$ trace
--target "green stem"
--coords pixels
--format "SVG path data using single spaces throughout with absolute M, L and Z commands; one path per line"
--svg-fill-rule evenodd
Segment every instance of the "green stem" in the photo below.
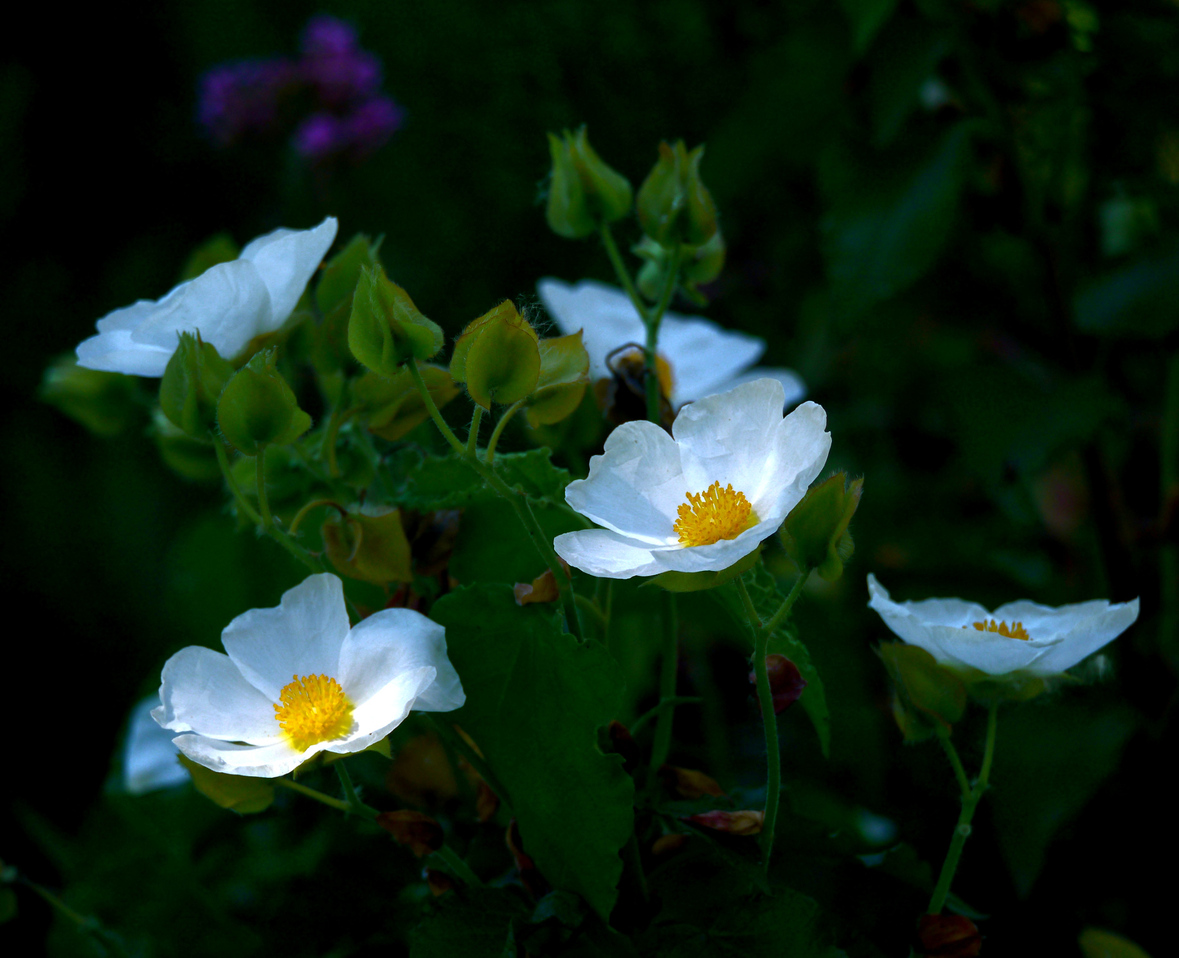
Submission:
M 678 620 L 675 597 L 675 593 L 664 591 L 662 617 L 662 656 L 659 691 L 661 707 L 666 704 L 657 715 L 654 739 L 652 747 L 650 767 L 653 778 L 666 762 L 670 750 L 674 721 L 674 703 L 678 665 Z
M 470 887 L 482 887 L 483 883 L 460 856 L 449 847 L 444 845 L 432 854 L 457 877 Z
M 420 713 L 430 723 L 437 733 L 455 752 L 460 753 L 482 778 L 497 796 L 508 811 L 512 815 L 510 796 L 486 761 L 457 733 L 448 724 L 433 713 Z
M 469 429 L 466 447 L 466 454 L 468 458 L 476 458 L 479 432 L 484 411 L 482 407 L 476 404 L 474 408 L 472 419 Z
M 939 727 L 937 736 L 952 766 L 960 792 L 960 798 L 964 801 L 969 798 L 971 791 L 969 779 L 959 756 L 950 739 L 950 731 Z
M 988 786 L 994 753 L 997 723 L 997 705 L 992 705 L 989 710 L 983 761 L 979 775 L 973 787 L 963 794 L 961 810 L 945 860 L 927 910 L 928 914 L 935 915 L 940 913 L 950 892 L 951 885 L 967 839 L 972 831 L 971 822 L 976 809 Z
M 361 801 L 353 783 L 352 779 L 343 759 L 338 759 L 334 763 L 344 796 L 348 811 L 374 820 L 378 814 L 376 810 L 371 808 Z
M 43 886 L 23 876 L 16 877 L 15 882 L 29 889 L 47 903 L 64 918 L 76 926 L 79 931 L 89 936 L 101 945 L 120 956 L 126 956 L 130 954 L 120 936 L 101 925 L 97 918 L 80 913 L 67 904 L 58 896 Z
M 657 704 L 637 718 L 629 727 L 632 734 L 636 734 L 650 721 L 656 718 L 668 709 L 680 705 L 698 704 L 703 701 L 700 697 L 692 696 L 674 696 L 669 698 L 660 700 Z
M 274 527 L 273 519 L 269 505 L 265 479 L 265 455 L 266 445 L 259 443 L 255 457 L 255 472 L 257 491 L 257 496 L 263 529 L 269 534 Z
M 608 257 L 621 284 L 645 325 L 649 322 L 647 308 L 637 290 L 615 242 L 609 224 L 603 222 L 598 229 Z
M 421 395 L 428 412 L 445 439 L 454 450 L 461 455 L 465 455 L 466 451 L 464 446 L 458 439 L 442 417 L 424 381 L 418 368 L 416 359 L 411 358 L 407 365 L 408 369 L 417 389 Z
M 603 612 L 593 600 L 586 596 L 575 593 L 574 598 L 579 609 L 588 613 L 599 628 L 605 630 L 608 626 L 608 620 Z
M 764 627 L 767 634 L 772 634 L 779 626 L 788 614 L 801 593 L 809 577 L 811 569 L 803 568 L 789 594 Z
M 355 810 L 348 802 L 334 797 L 288 778 L 279 777 L 271 780 L 273 784 L 298 793 L 344 813 L 348 814 L 354 812 L 368 818 L 375 819 L 378 813 L 367 806 Z M 372 814 L 367 814 L 361 809 L 366 809 Z
M 240 510 L 256 525 L 262 525 L 261 517 L 244 496 L 233 475 L 224 443 L 215 433 L 211 433 L 213 443 L 222 474 Z
M 1179 655 L 1179 545 L 1175 544 L 1175 528 L 1179 521 L 1179 351 L 1169 359 L 1162 421 L 1161 462 L 1161 520 L 1169 527 L 1162 530 L 1165 538 L 1160 550 L 1161 600 L 1160 646 L 1165 654 L 1174 661 Z
M 308 514 L 315 508 L 323 506 L 328 506 L 336 509 L 342 517 L 347 516 L 347 511 L 333 500 L 327 499 L 317 499 L 309 502 L 302 507 L 292 520 L 288 531 L 291 536 L 295 536 L 299 527 Z
M 491 464 L 494 460 L 495 452 L 504 429 L 510 420 L 524 405 L 526 400 L 522 399 L 512 405 L 502 414 L 493 431 L 486 450 L 486 461 Z
M 673 253 L 667 276 L 659 302 L 649 314 L 646 323 L 646 340 L 644 352 L 647 411 L 648 419 L 659 425 L 662 420 L 660 409 L 660 391 L 657 367 L 657 345 L 659 328 L 663 317 L 670 303 L 675 290 L 682 256 L 681 247 L 677 244 Z
M 321 454 L 328 466 L 328 473 L 330 478 L 335 479 L 340 477 L 337 459 L 336 450 L 339 429 L 348 419 L 358 411 L 356 407 L 344 411 L 343 396 L 341 395 L 340 400 L 333 409 L 328 423 L 321 448 Z

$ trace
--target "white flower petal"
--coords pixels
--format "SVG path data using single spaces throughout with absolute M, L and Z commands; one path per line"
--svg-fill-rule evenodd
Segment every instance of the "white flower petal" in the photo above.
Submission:
M 765 341 L 742 332 L 728 330 L 713 322 L 699 317 L 688 317 L 669 313 L 661 320 L 657 349 L 671 367 L 673 388 L 670 399 L 674 408 L 730 388 L 726 384 L 755 363 L 765 351 Z
M 539 281 L 537 288 L 543 305 L 564 336 L 583 330 L 583 342 L 589 355 L 591 378 L 603 378 L 611 375 L 606 362 L 607 355 L 617 347 L 630 343 L 644 344 L 645 331 L 642 321 L 626 294 L 616 287 L 588 280 L 574 286 L 552 278 Z
M 567 486 L 565 496 L 569 505 L 598 524 L 628 537 L 655 546 L 668 544 L 676 540 L 673 530 L 678 505 L 686 501 L 686 492 L 690 490 L 682 473 L 680 452 L 674 440 L 661 428 L 652 422 L 625 422 L 607 437 L 602 455 L 591 457 L 588 479 L 574 481 Z
M 382 693 L 400 674 L 426 667 L 434 668 L 436 674 L 432 685 L 419 693 L 414 708 L 426 711 L 449 711 L 461 707 L 466 700 L 461 682 L 447 656 L 445 629 L 422 614 L 404 607 L 379 611 L 363 620 L 350 631 L 341 648 L 339 682 L 358 713 L 372 697 Z
M 722 539 L 712 544 L 685 548 L 671 549 L 653 554 L 654 560 L 662 567 L 661 571 L 697 572 L 718 571 L 729 568 L 757 548 L 758 544 L 775 530 L 780 523 L 779 519 L 760 523 L 732 539 Z
M 282 737 L 273 706 L 278 696 L 269 697 L 248 682 L 228 656 L 203 647 L 189 646 L 174 654 L 164 666 L 160 691 L 161 705 L 152 713 L 160 725 L 173 731 L 193 731 L 210 738 L 259 744 L 268 743 Z
M 570 565 L 592 575 L 603 578 L 621 579 L 659 574 L 667 569 L 655 560 L 651 546 L 607 529 L 592 529 L 560 534 L 554 541 L 554 548 L 558 555 Z
M 313 755 L 324 750 L 322 743 L 302 753 L 295 750 L 286 739 L 262 746 L 242 745 L 218 740 L 195 734 L 183 734 L 174 739 L 174 743 L 181 752 L 193 761 L 216 772 L 251 777 L 275 778 L 289 773 Z
M 328 573 L 311 576 L 284 594 L 279 607 L 251 610 L 235 618 L 222 632 L 222 642 L 227 652 L 246 679 L 274 702 L 278 702 L 281 689 L 292 681 L 293 674 L 300 677 L 322 674 L 339 680 L 340 651 L 350 628 L 340 578 Z
M 1036 666 L 1036 670 L 1048 674 L 1063 672 L 1116 638 L 1136 621 L 1139 613 L 1139 598 L 1127 603 L 1111 604 L 1103 600 L 1098 603 L 1082 603 L 1081 607 L 1098 605 L 1089 618 L 1073 624 L 1068 633 L 1060 642 L 1048 650 Z M 1069 612 L 1078 606 L 1067 606 L 1055 611 Z
M 123 783 L 125 791 L 137 795 L 187 782 L 190 776 L 178 760 L 178 752 L 172 741 L 174 734 L 162 728 L 154 719 L 151 709 L 160 702 L 158 695 L 141 700 L 132 711 L 123 753 Z
M 93 369 L 149 377 L 161 377 L 175 348 L 165 349 L 151 345 L 133 342 L 130 330 L 118 329 L 100 333 L 83 341 L 76 349 L 78 365 Z
M 923 644 L 939 661 L 952 666 L 966 666 L 993 675 L 1032 669 L 1048 649 L 1044 646 L 994 633 L 979 631 L 970 626 L 964 628 L 929 624 L 925 630 L 925 640 Z
M 716 392 L 728 391 L 740 385 L 765 378 L 774 379 L 783 386 L 785 402 L 783 409 L 789 409 L 803 400 L 807 391 L 805 383 L 796 371 L 787 368 L 759 366 L 741 373 L 717 388 Z
M 322 748 L 339 754 L 349 754 L 363 750 L 386 736 L 403 721 L 417 704 L 417 698 L 434 683 L 437 673 L 433 666 L 424 666 L 399 673 L 371 695 L 362 705 L 358 705 L 353 711 L 354 729 L 346 739 L 323 743 Z
M 259 332 L 269 332 L 280 328 L 293 311 L 307 284 L 335 239 L 338 224 L 336 218 L 328 216 L 318 227 L 307 230 L 277 229 L 253 240 L 241 251 L 240 259 L 254 264 L 268 291 L 271 305 L 267 323 Z

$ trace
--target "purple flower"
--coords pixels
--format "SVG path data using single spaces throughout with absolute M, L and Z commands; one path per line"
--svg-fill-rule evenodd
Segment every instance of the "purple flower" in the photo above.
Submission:
M 404 110 L 389 97 L 377 96 L 360 105 L 347 120 L 352 142 L 353 153 L 359 158 L 374 152 L 386 143 L 391 136 L 401 125 L 404 119 Z
M 313 162 L 320 163 L 338 155 L 358 162 L 384 145 L 403 121 L 404 112 L 391 98 L 379 96 L 366 101 L 344 116 L 339 116 L 324 112 L 318 112 L 306 118 L 294 133 L 293 141 L 296 151 Z
M 220 65 L 207 72 L 201 81 L 198 105 L 198 121 L 219 145 L 228 146 L 248 135 L 266 133 L 277 120 L 280 100 L 298 82 L 298 73 L 293 62 L 280 58 L 235 61 Z
M 379 57 L 359 48 L 355 30 L 344 22 L 329 16 L 320 16 L 312 19 L 304 30 L 301 45 L 303 55 L 300 66 L 308 83 L 314 87 L 321 102 L 328 106 L 340 107 L 369 98 L 378 92 L 382 78 L 382 69 Z
M 319 112 L 307 117 L 295 131 L 292 141 L 297 152 L 313 162 L 321 162 L 333 155 L 342 152 L 349 144 L 349 135 L 344 120 L 329 113 Z
M 301 37 L 300 48 L 302 53 L 307 56 L 342 55 L 358 51 L 358 38 L 355 30 L 350 24 L 329 15 L 320 15 L 311 18 L 306 25 Z

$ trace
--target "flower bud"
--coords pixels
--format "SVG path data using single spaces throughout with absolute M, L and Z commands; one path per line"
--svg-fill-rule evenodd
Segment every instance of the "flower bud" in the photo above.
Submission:
M 292 442 L 312 425 L 310 416 L 298 407 L 294 393 L 275 367 L 275 351 L 270 349 L 258 353 L 228 381 L 221 395 L 217 411 L 218 424 L 223 435 L 234 447 L 247 456 L 256 456 L 264 446 L 271 444 L 283 445 Z
M 632 189 L 627 179 L 603 162 L 590 145 L 584 124 L 575 133 L 565 130 L 560 136 L 550 133 L 548 137 L 552 167 L 546 214 L 549 225 L 558 235 L 573 239 L 583 238 L 595 231 L 599 223 L 610 223 L 626 216 L 631 207 Z
M 421 858 L 442 848 L 444 841 L 443 828 L 437 821 L 421 812 L 409 810 L 398 810 L 378 813 L 376 823 L 390 833 L 398 843 L 407 846 L 414 855 Z
M 764 812 L 755 810 L 726 811 L 717 810 L 685 817 L 685 820 L 704 827 L 738 836 L 750 836 L 760 834 L 764 824 Z
M 388 279 L 380 265 L 372 268 L 362 266 L 353 299 L 348 328 L 348 343 L 353 355 L 363 365 L 375 372 L 390 377 L 396 376 L 403 364 L 411 359 L 423 360 L 432 357 L 443 347 L 444 339 L 441 328 L 419 312 L 405 290 Z
M 710 193 L 701 180 L 699 170 L 704 148 L 702 144 L 689 153 L 681 139 L 672 146 L 663 141 L 659 148 L 659 158 L 639 190 L 637 204 L 639 219 L 645 233 L 661 245 L 669 247 L 680 241 L 696 246 L 707 243 L 717 231 L 717 212 Z
M 342 575 L 383 586 L 391 582 L 412 582 L 410 546 L 401 522 L 399 510 L 394 510 L 384 515 L 372 516 L 356 513 L 329 520 L 320 528 L 326 553 L 334 568 Z
M 183 478 L 196 482 L 209 482 L 221 478 L 221 471 L 213 446 L 206 440 L 195 439 L 176 427 L 158 408 L 153 411 L 149 431 L 165 464 Z
M 698 285 L 713 282 L 720 274 L 725 263 L 726 249 L 723 235 L 718 228 L 705 243 L 695 246 L 684 247 L 684 258 L 681 264 L 681 274 L 687 286 L 692 290 Z
M 705 796 L 722 796 L 724 792 L 716 781 L 701 771 L 665 765 L 659 769 L 659 775 L 668 789 L 684 799 L 695 799 Z
M 807 684 L 796 665 L 784 655 L 773 653 L 766 656 L 767 670 L 775 715 L 779 714 L 799 699 Z M 751 671 L 748 678 L 751 683 L 756 684 L 756 673 Z M 760 710 L 761 704 L 759 699 L 758 704 Z
M 356 234 L 342 250 L 324 264 L 315 292 L 316 303 L 321 313 L 327 315 L 340 306 L 351 302 L 363 269 L 376 270 L 381 266 L 377 253 L 380 243 L 374 244 L 363 234 Z
M 220 356 L 212 345 L 202 341 L 199 333 L 182 332 L 179 347 L 168 362 L 160 386 L 159 399 L 161 408 L 169 420 L 186 434 L 195 438 L 206 439 L 210 430 L 216 423 L 218 401 L 225 386 L 234 373 L 232 364 Z
M 781 531 L 781 539 L 786 552 L 800 570 L 815 568 L 823 578 L 832 581 L 842 576 L 843 564 L 853 554 L 854 546 L 848 527 L 862 496 L 863 478 L 848 483 L 846 474 L 839 472 L 809 490 L 801 502 L 788 514 Z
M 353 385 L 353 397 L 368 418 L 367 424 L 369 431 L 390 441 L 401 439 L 431 416 L 409 371 L 403 369 L 391 378 L 372 373 L 363 374 Z M 436 407 L 441 409 L 460 393 L 460 388 L 454 381 L 447 369 L 433 365 L 420 365 L 419 372 Z
M 540 340 L 538 344 L 540 356 L 540 370 L 535 391 L 528 399 L 527 420 L 534 429 L 542 425 L 551 425 L 563 420 L 576 410 L 584 396 L 588 382 L 589 356 L 584 346 L 582 330 L 567 336 Z
M 473 401 L 489 411 L 492 403 L 511 404 L 529 396 L 537 387 L 541 366 L 541 358 L 537 335 L 510 300 L 504 301 L 468 325 L 456 343 L 450 366 L 450 374 L 457 382 L 464 382 Z
M 136 378 L 120 373 L 95 370 L 77 365 L 76 358 L 73 354 L 56 359 L 45 371 L 39 391 L 39 397 L 82 425 L 94 434 L 105 437 L 112 437 L 123 432 L 141 416 L 141 406 L 136 397 L 138 387 Z
M 934 915 L 926 914 L 921 917 L 918 928 L 919 954 L 932 958 L 975 958 L 981 951 L 982 937 L 977 927 L 965 916 L 940 914 Z
M 894 683 L 894 717 L 907 741 L 918 741 L 947 729 L 962 718 L 967 702 L 966 685 L 959 676 L 939 664 L 929 652 L 917 646 L 899 642 L 882 644 L 879 652 Z

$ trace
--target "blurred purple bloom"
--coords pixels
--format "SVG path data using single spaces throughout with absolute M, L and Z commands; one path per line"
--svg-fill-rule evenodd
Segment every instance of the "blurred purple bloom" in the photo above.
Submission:
M 360 48 L 356 31 L 350 24 L 330 16 L 314 16 L 302 31 L 299 60 L 279 58 L 238 61 L 212 68 L 202 80 L 197 119 L 219 145 L 230 146 L 250 135 L 270 133 L 285 122 L 280 107 L 294 93 L 304 93 L 311 112 L 297 123 L 291 142 L 297 153 L 318 164 L 337 156 L 359 160 L 383 146 L 404 120 L 404 110 L 380 91 L 383 72 L 380 57 Z

